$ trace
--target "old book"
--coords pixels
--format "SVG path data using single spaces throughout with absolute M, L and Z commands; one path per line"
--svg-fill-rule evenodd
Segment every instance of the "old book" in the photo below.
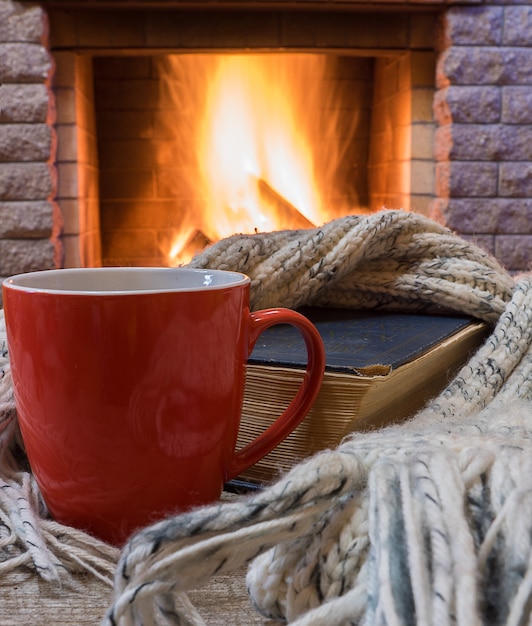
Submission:
M 489 334 L 489 325 L 466 316 L 358 312 L 326 309 L 301 310 L 315 323 L 324 341 L 327 365 L 323 382 L 318 398 L 310 412 L 294 432 L 278 447 L 239 478 L 261 483 L 270 481 L 306 457 L 320 450 L 337 446 L 347 433 L 375 428 L 410 417 L 439 393 Z M 259 337 L 247 367 L 246 386 L 238 447 L 244 446 L 271 424 L 293 398 L 303 377 L 306 360 L 305 344 L 298 331 L 292 327 L 283 325 L 269 329 Z

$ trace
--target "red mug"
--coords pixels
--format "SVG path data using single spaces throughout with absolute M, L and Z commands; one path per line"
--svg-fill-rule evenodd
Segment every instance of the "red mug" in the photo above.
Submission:
M 289 435 L 306 415 L 318 394 L 324 371 L 324 347 L 317 329 L 304 317 L 286 308 L 249 312 L 250 279 L 236 272 L 182 268 L 82 268 L 43 271 L 13 276 L 2 283 L 9 355 L 18 419 L 28 459 L 50 513 L 59 522 L 85 530 L 110 543 L 121 546 L 133 531 L 167 515 L 217 500 L 225 483 L 259 460 Z M 290 406 L 264 433 L 240 451 L 235 451 L 244 390 L 246 362 L 262 330 L 280 322 L 297 326 L 305 339 L 309 359 L 305 379 Z

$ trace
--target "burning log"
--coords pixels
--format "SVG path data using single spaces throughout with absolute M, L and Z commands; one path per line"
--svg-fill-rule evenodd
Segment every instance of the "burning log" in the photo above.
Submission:
M 257 188 L 261 199 L 275 214 L 275 221 L 287 228 L 296 229 L 312 228 L 316 225 L 310 221 L 295 207 L 272 187 L 264 179 L 257 177 L 253 177 L 256 181 Z
M 178 242 L 173 245 L 169 255 L 172 264 L 176 264 L 179 265 L 187 263 L 197 254 L 213 242 L 199 229 L 194 229 L 184 241 L 185 242 L 181 244 Z
M 196 254 L 200 252 L 205 248 L 213 242 L 200 230 L 196 229 L 187 240 L 185 244 L 182 249 L 180 254 L 188 258 L 192 258 Z

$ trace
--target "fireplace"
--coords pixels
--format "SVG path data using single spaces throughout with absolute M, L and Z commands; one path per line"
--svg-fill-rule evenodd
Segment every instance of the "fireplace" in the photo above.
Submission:
M 287 188 L 272 164 L 285 158 L 246 159 L 245 186 L 268 207 L 257 216 L 234 224 L 235 232 L 270 229 L 272 215 L 283 217 L 274 227 L 302 227 L 349 213 L 374 211 L 384 207 L 415 211 L 442 221 L 459 234 L 474 240 L 499 258 L 511 271 L 527 270 L 532 253 L 532 119 L 530 26 L 532 10 L 524 6 L 467 3 L 429 2 L 221 2 L 55 1 L 30 3 L 7 1 L 1 9 L 0 45 L 4 59 L 4 104 L 0 120 L 6 131 L 0 145 L 1 274 L 63 266 L 180 264 L 190 252 L 229 232 L 204 220 L 204 207 L 227 208 L 239 214 L 251 201 L 226 199 L 217 187 L 206 191 L 200 170 L 208 159 L 198 151 L 198 131 L 206 116 L 198 117 L 214 79 L 197 80 L 218 63 L 263 65 L 273 91 L 273 68 L 284 96 L 297 83 L 296 95 L 291 97 L 292 127 L 305 144 L 306 182 L 297 189 L 315 186 L 316 201 Z M 234 130 L 211 169 L 227 182 L 227 162 L 241 159 Z M 264 109 L 274 118 L 275 106 L 269 102 Z M 253 154 L 266 151 L 263 141 Z M 256 112 L 264 95 L 251 106 Z M 273 127 L 262 134 L 271 139 Z
M 75 79 L 85 95 L 81 98 L 93 118 L 95 156 L 78 161 L 78 171 L 88 166 L 88 180 L 98 168 L 99 236 L 80 238 L 74 243 L 85 263 L 111 265 L 161 265 L 186 262 L 195 246 L 233 233 L 312 226 L 351 212 L 377 210 L 384 206 L 429 212 L 434 174 L 432 155 L 432 103 L 434 95 L 435 55 L 433 45 L 435 14 L 395 14 L 387 21 L 379 14 L 324 14 L 320 12 L 204 11 L 99 13 L 97 30 L 85 27 L 96 16 L 91 12 L 66 13 L 50 11 L 51 42 L 58 73 L 76 57 Z M 105 27 L 120 23 L 122 40 L 134 41 L 141 21 L 150 24 L 150 45 L 147 50 L 123 43 L 117 49 L 100 43 Z M 61 43 L 61 35 L 85 31 L 87 51 L 80 55 L 79 45 Z M 210 121 L 212 126 L 203 155 L 196 155 L 202 127 Z M 328 46 L 324 47 L 316 39 L 325 19 L 331 20 Z M 293 46 L 284 45 L 282 32 L 298 25 Z M 204 109 L 218 79 L 218 103 L 212 102 L 210 120 Z M 284 219 L 272 220 L 271 203 L 284 206 Z M 347 41 L 341 24 L 348 18 L 355 30 Z M 235 144 L 248 143 L 251 135 L 258 135 L 245 155 Z M 205 224 L 204 212 L 214 213 L 217 229 Z M 253 184 L 257 186 L 261 206 L 255 214 Z M 227 190 L 219 188 L 236 175 L 239 183 Z M 208 174 L 193 173 L 212 160 Z M 226 132 L 223 146 L 216 146 L 221 130 Z M 231 35 L 220 25 L 232 24 Z M 100 242 L 101 256 L 93 256 Z M 183 255 L 179 242 L 189 248 Z M 280 108 L 288 109 L 280 121 Z M 364 31 L 375 33 L 360 39 Z M 63 101 L 57 99 L 58 115 Z M 215 109 L 230 109 L 229 115 Z
M 93 60 L 99 171 L 102 263 L 106 265 L 182 264 L 204 245 L 235 233 L 313 227 L 355 209 L 365 210 L 369 207 L 367 166 L 370 143 L 370 112 L 373 87 L 373 59 L 309 53 L 202 53 L 141 56 L 101 57 Z

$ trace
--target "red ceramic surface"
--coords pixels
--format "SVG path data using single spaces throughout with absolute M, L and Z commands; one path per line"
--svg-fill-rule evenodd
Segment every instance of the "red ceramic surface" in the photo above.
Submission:
M 30 464 L 54 519 L 88 531 L 109 542 L 120 545 L 136 529 L 169 514 L 218 499 L 224 483 L 264 456 L 293 430 L 305 416 L 319 391 L 324 369 L 324 349 L 318 331 L 303 316 L 283 308 L 249 313 L 249 278 L 236 273 L 180 268 L 101 268 L 40 272 L 9 278 L 3 286 L 8 343 L 18 417 Z M 291 405 L 266 432 L 243 450 L 235 452 L 245 377 L 245 363 L 261 331 L 276 323 L 291 323 L 300 329 L 308 346 L 309 364 L 304 383 Z

